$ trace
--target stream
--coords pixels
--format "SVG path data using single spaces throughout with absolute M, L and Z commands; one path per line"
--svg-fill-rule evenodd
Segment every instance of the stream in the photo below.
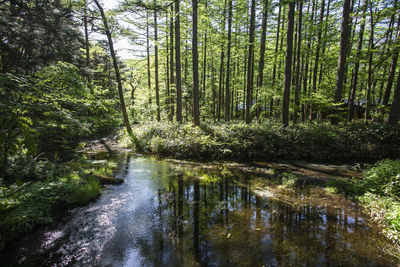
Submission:
M 357 204 L 347 200 L 332 198 L 308 201 L 307 192 L 289 192 L 282 198 L 270 191 L 257 189 L 248 177 L 213 170 L 203 171 L 181 164 L 125 154 L 110 157 L 93 159 L 94 164 L 112 166 L 116 177 L 126 179 L 124 184 L 106 186 L 99 198 L 86 206 L 73 209 L 58 223 L 41 229 L 21 239 L 1 254 L 0 266 L 229 266 L 396 266 L 399 262 L 385 251 L 390 243 L 380 235 L 377 226 L 372 223 Z

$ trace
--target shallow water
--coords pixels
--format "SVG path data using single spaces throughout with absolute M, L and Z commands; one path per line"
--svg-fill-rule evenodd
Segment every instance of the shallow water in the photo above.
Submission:
M 287 198 L 272 197 L 258 192 L 249 180 L 234 174 L 197 171 L 188 167 L 147 158 L 120 155 L 106 161 L 116 165 L 116 176 L 125 179 L 125 183 L 117 186 L 108 186 L 99 199 L 84 207 L 74 209 L 61 223 L 42 229 L 16 243 L 1 255 L 0 266 L 219 266 L 386 266 L 397 265 L 396 260 L 384 252 L 389 243 L 379 235 L 375 226 L 368 221 L 358 206 L 353 203 L 321 201 L 306 201 L 305 192 L 288 193 Z

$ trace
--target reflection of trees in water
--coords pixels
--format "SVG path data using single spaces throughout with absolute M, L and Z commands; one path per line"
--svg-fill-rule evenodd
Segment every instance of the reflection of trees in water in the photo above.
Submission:
M 356 212 L 350 212 L 345 208 L 331 207 L 327 205 L 306 204 L 300 201 L 297 206 L 283 201 L 262 198 L 253 194 L 250 185 L 245 182 L 239 184 L 234 182 L 232 177 L 227 177 L 211 183 L 204 183 L 200 180 L 180 176 L 168 189 L 172 196 L 178 192 L 170 206 L 172 220 L 165 220 L 172 223 L 166 226 L 167 232 L 176 233 L 177 240 L 174 241 L 180 264 L 186 264 L 196 262 L 202 265 L 212 264 L 221 265 L 275 265 L 316 265 L 328 263 L 334 265 L 339 263 L 352 265 L 370 263 L 369 259 L 378 257 L 378 251 L 369 244 L 361 246 L 362 237 L 366 235 L 365 225 L 359 225 Z

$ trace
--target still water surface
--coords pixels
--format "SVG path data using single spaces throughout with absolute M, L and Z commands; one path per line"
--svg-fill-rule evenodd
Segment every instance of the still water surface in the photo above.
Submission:
M 105 162 L 117 166 L 115 173 L 117 177 L 124 178 L 126 183 L 116 186 L 108 186 L 99 199 L 86 206 L 73 210 L 60 224 L 43 229 L 25 238 L 2 255 L 2 266 L 130 266 L 396 266 L 397 262 L 383 251 L 389 243 L 380 237 L 376 228 L 370 224 L 357 205 L 333 205 L 328 202 L 305 202 L 303 193 L 296 193 L 293 197 L 298 199 L 297 204 L 283 200 L 257 195 L 249 180 L 237 175 L 212 172 L 199 172 L 191 168 L 147 158 L 120 155 Z

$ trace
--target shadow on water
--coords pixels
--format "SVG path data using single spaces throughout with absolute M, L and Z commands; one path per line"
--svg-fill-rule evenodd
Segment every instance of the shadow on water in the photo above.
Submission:
M 108 186 L 98 200 L 86 206 L 73 210 L 61 223 L 42 229 L 20 241 L 0 255 L 4 266 L 71 266 L 276 266 L 388 266 L 397 264 L 396 260 L 382 251 L 389 244 L 379 236 L 377 229 L 368 222 L 357 205 L 353 204 L 334 205 L 329 202 L 306 202 L 301 192 L 291 193 L 291 198 L 298 199 L 295 205 L 289 201 L 257 195 L 250 181 L 240 176 L 213 171 L 202 172 L 151 159 L 120 155 L 105 162 L 115 167 L 114 173 L 117 177 L 125 178 L 125 183 L 117 186 Z

